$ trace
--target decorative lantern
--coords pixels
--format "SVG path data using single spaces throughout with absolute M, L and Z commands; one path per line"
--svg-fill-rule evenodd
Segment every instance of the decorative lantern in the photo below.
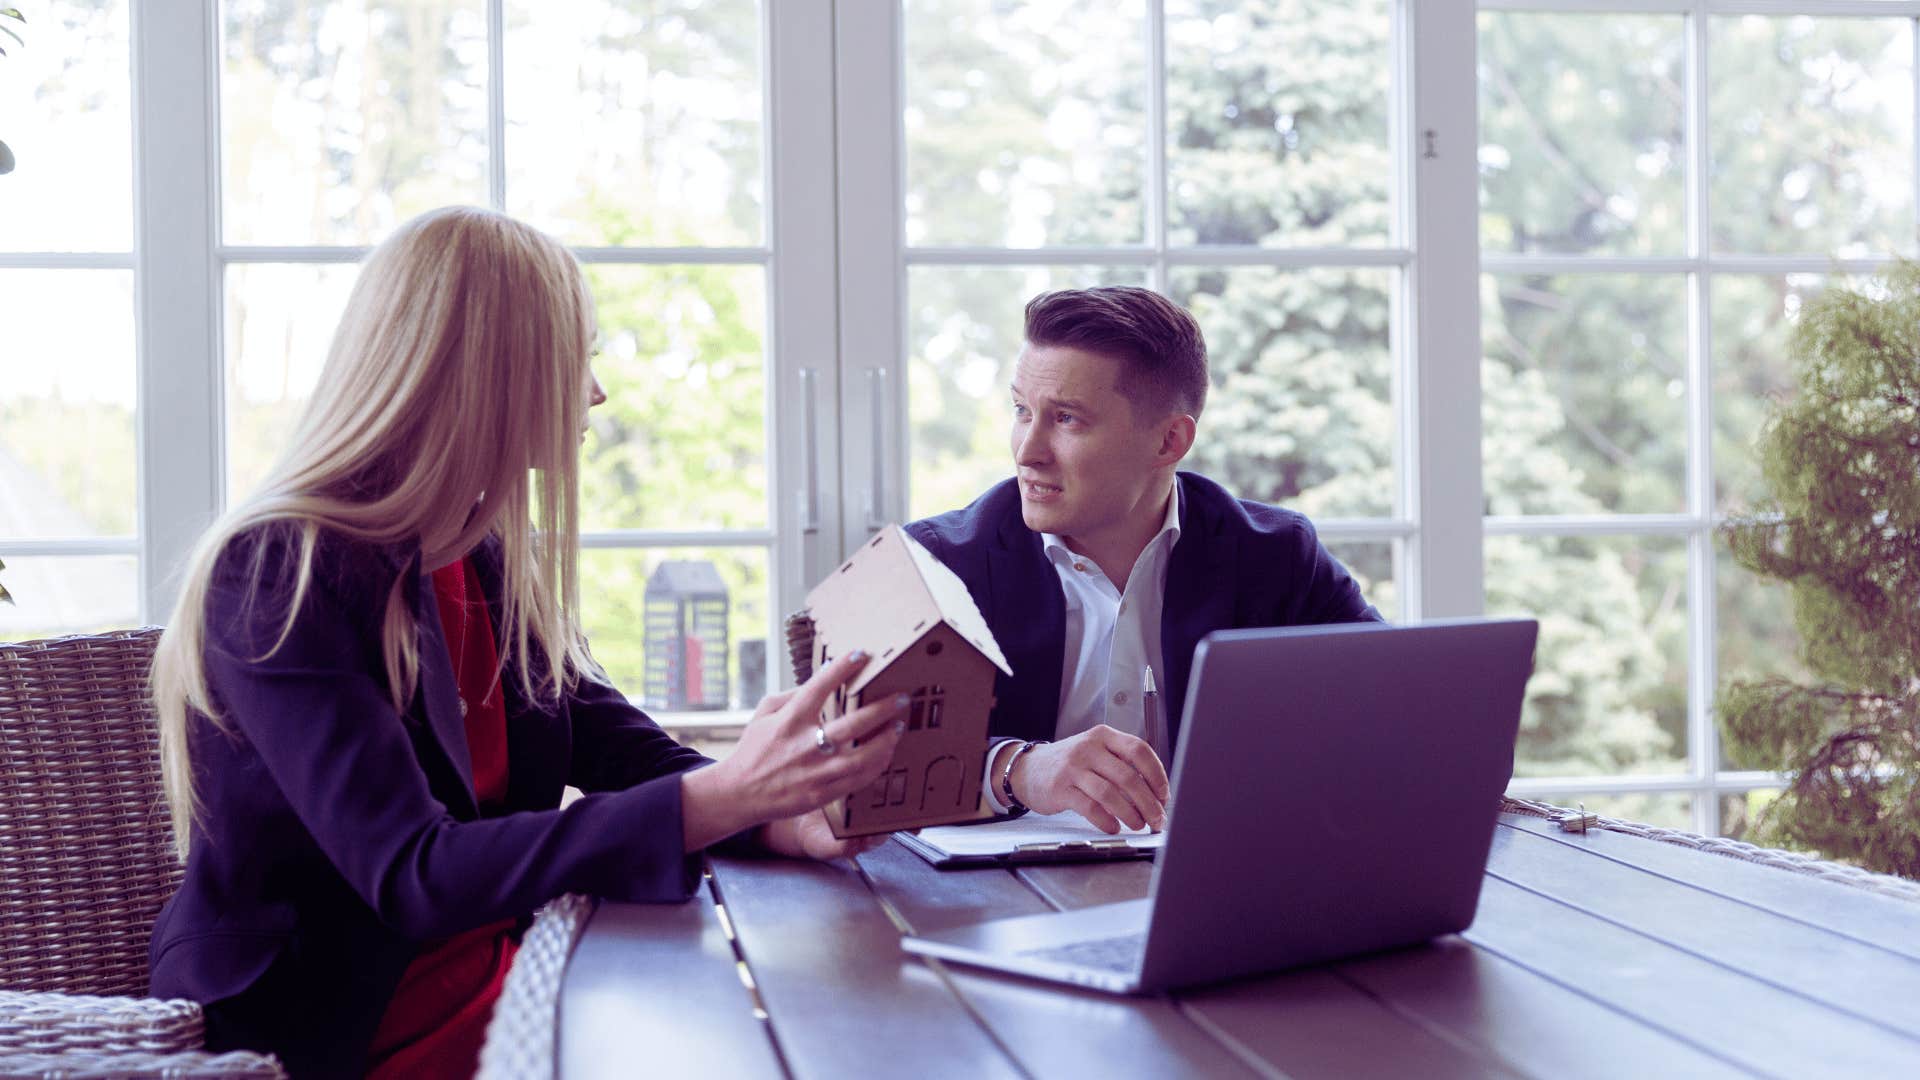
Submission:
M 662 562 L 649 578 L 644 595 L 644 707 L 664 711 L 718 710 L 727 708 L 729 682 L 728 591 L 715 566 L 706 560 L 670 560 Z

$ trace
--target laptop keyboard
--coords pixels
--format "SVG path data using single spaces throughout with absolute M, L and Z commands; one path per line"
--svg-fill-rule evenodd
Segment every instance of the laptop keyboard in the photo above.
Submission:
M 1131 972 L 1137 970 L 1143 954 L 1145 933 L 1137 932 L 1120 936 L 1082 941 L 1060 946 L 1023 950 L 1017 955 L 1026 958 L 1120 972 Z

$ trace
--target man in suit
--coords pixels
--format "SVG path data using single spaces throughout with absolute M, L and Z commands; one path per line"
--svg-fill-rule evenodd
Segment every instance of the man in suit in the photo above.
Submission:
M 1192 315 L 1156 293 L 1134 286 L 1042 293 L 1026 307 L 1025 342 L 1012 379 L 1011 447 L 1017 472 L 964 508 L 911 523 L 906 530 L 964 579 L 1015 673 L 998 677 L 984 788 L 996 812 L 1076 810 L 1103 831 L 1162 826 L 1169 792 L 1165 765 L 1177 740 L 1193 652 L 1201 637 L 1216 629 L 1381 620 L 1344 567 L 1323 548 L 1311 523 L 1299 513 L 1235 497 L 1205 477 L 1175 469 L 1193 445 L 1209 382 L 1204 339 Z M 1150 668 L 1162 722 L 1151 723 L 1142 697 Z M 1284 692 L 1284 673 L 1276 673 L 1276 692 Z

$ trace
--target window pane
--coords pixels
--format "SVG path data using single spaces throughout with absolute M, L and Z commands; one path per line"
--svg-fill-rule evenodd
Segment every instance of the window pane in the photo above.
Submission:
M 1218 480 L 1240 497 L 1284 504 L 1313 516 L 1380 517 L 1393 513 L 1396 484 L 1392 465 L 1396 440 L 1390 326 L 1395 271 L 1331 269 L 1287 271 L 1264 268 L 1177 268 L 1170 276 L 1172 297 L 1195 313 L 1207 340 L 1212 385 L 1190 466 Z
M 2 180 L 8 214 L 0 231 L 0 251 L 129 251 L 132 247 L 132 158 L 130 28 L 127 0 L 56 0 L 22 8 L 31 22 L 5 21 L 26 43 L 0 35 L 7 56 L 0 60 L 0 137 L 16 156 L 16 169 Z
M 993 484 L 1012 476 L 1009 389 L 1014 365 L 1023 342 L 1025 303 L 1042 291 L 1110 284 L 1145 284 L 1145 269 L 1124 267 L 967 267 L 915 266 L 908 272 L 910 470 L 909 481 L 909 517 L 918 518 L 964 506 Z
M 1389 4 L 1384 0 L 1272 0 L 1252 5 L 1241 0 L 1171 0 L 1166 6 L 1169 243 L 1333 246 L 1386 244 L 1392 221 L 1388 102 L 1392 58 Z
M 692 549 L 589 549 L 581 555 L 582 616 L 593 654 L 624 695 L 651 713 L 749 708 L 780 681 L 780 671 L 767 665 L 787 663 L 785 647 L 769 648 L 771 599 L 766 548 L 732 547 Z M 696 600 L 714 601 L 701 586 L 717 577 L 725 616 L 709 619 L 707 608 L 695 610 Z M 650 625 L 648 616 L 650 586 L 659 622 Z M 660 574 L 662 564 L 674 560 L 675 566 Z M 650 684 L 648 662 L 655 664 Z
M 767 525 L 766 367 L 765 348 L 766 309 L 764 272 L 756 266 L 589 266 L 588 277 L 596 298 L 603 345 L 593 367 L 610 400 L 591 413 L 591 434 L 583 451 L 582 528 L 747 528 Z
M 694 246 L 751 245 L 761 243 L 763 206 L 761 28 L 756 0 L 659 0 L 645 5 L 597 0 L 557 4 L 512 0 L 506 6 L 505 66 L 507 209 L 575 245 Z
M 1374 606 L 1391 622 L 1401 615 L 1396 571 L 1400 555 L 1398 541 L 1326 541 L 1325 546 L 1354 576 L 1366 600 Z
M 1535 672 L 1529 684 L 1516 757 L 1515 776 L 1678 773 L 1686 761 L 1687 664 L 1686 545 L 1683 540 L 1658 538 L 1489 536 L 1486 541 L 1487 611 L 1493 615 L 1535 615 L 1541 624 Z
M 223 0 L 221 86 L 224 236 L 234 244 L 367 244 L 419 212 L 448 203 L 485 203 L 487 198 L 485 1 L 481 0 L 339 0 L 325 4 L 268 4 L 260 0 Z
M 1144 4 L 1139 0 L 1100 4 L 1097 15 L 1069 0 L 904 0 L 905 39 L 906 237 L 909 244 L 1012 246 L 1136 243 L 1144 241 L 1147 62 Z
M 1797 252 L 1851 256 L 1914 248 L 1912 26 L 1904 19 L 1773 17 L 1749 15 L 1711 18 L 1710 71 L 1711 223 L 1715 250 L 1738 252 Z
M 1680 793 L 1634 793 L 1620 794 L 1552 793 L 1523 797 L 1573 809 L 1584 803 L 1586 811 L 1607 817 L 1681 831 L 1692 831 L 1692 796 Z
M 280 454 L 320 374 L 358 268 L 347 264 L 303 265 L 240 264 L 227 267 L 225 291 L 227 462 L 228 503 L 247 497 Z
M 1757 836 L 1755 830 L 1757 820 L 1781 793 L 1776 789 L 1759 789 L 1732 795 L 1722 795 L 1720 799 L 1720 834 L 1732 838 L 1765 845 L 1772 843 L 1774 839 Z
M 1757 682 L 1780 677 L 1805 685 L 1819 685 L 1824 681 L 1814 676 L 1805 664 L 1802 639 L 1795 617 L 1789 583 L 1757 574 L 1736 563 L 1723 539 L 1716 537 L 1715 589 L 1716 611 L 1715 640 L 1719 687 L 1735 682 Z M 1719 768 L 1735 768 L 1723 748 Z
M 1670 16 L 1527 14 L 1490 12 L 1479 15 L 1481 241 L 1488 251 L 1679 255 L 1685 249 L 1684 164 L 1684 19 Z
M 0 604 L 0 640 L 16 641 L 139 626 L 139 578 L 137 560 L 131 556 L 8 556 L 0 579 L 14 599 L 14 605 Z
M 1718 513 L 1734 513 L 1758 507 L 1767 500 L 1767 488 L 1761 474 L 1756 441 L 1765 420 L 1779 402 L 1790 398 L 1797 386 L 1788 352 L 1789 333 L 1803 305 L 1831 283 L 1845 285 L 1844 279 L 1831 279 L 1824 275 L 1798 274 L 1772 277 L 1716 276 L 1712 283 L 1713 331 L 1713 380 L 1715 507 Z
M 1686 510 L 1686 296 L 1683 276 L 1488 276 L 1482 286 L 1484 360 L 1482 382 L 1484 488 L 1491 514 L 1675 513 Z
M 0 423 L 0 535 L 16 538 L 128 536 L 136 532 L 137 476 L 132 272 L 111 270 L 0 270 Z

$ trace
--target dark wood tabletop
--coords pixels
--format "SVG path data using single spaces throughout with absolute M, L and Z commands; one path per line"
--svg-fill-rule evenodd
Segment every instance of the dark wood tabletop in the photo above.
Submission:
M 560 1076 L 568 1079 L 635 1075 L 1061 1077 L 1275 1076 L 1308 1077 L 1920 1076 L 1920 904 L 1797 873 L 1614 832 L 1565 833 L 1541 818 L 1501 816 L 1473 927 L 1425 946 L 1158 996 L 1119 997 L 918 959 L 899 950 L 902 932 L 1136 898 L 1148 892 L 1149 862 L 940 871 L 894 842 L 849 863 L 715 858 L 705 892 L 684 906 L 602 903 L 569 963 L 559 1013 Z

